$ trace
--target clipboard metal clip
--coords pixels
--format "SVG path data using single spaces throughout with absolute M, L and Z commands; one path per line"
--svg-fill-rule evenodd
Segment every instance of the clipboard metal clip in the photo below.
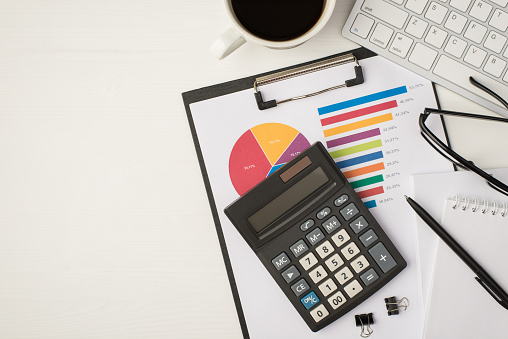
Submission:
M 255 79 L 254 84 L 254 94 L 259 110 L 262 110 L 275 107 L 279 104 L 302 99 L 314 96 L 333 90 L 345 87 L 349 87 L 361 84 L 365 81 L 364 80 L 362 69 L 355 56 L 351 53 L 345 55 L 336 57 L 322 61 L 268 75 Z M 297 76 L 304 75 L 310 73 L 345 64 L 350 62 L 354 62 L 357 64 L 354 67 L 356 77 L 354 79 L 346 80 L 344 84 L 332 87 L 316 92 L 278 101 L 276 100 L 263 101 L 261 91 L 258 90 L 258 87 Z

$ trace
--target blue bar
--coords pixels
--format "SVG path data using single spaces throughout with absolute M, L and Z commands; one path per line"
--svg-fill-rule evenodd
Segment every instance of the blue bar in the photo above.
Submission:
M 364 202 L 364 205 L 368 208 L 372 208 L 377 207 L 377 204 L 375 200 L 372 200 Z
M 340 169 L 348 167 L 375 160 L 383 158 L 383 153 L 382 151 L 378 151 L 373 153 L 367 154 L 353 158 L 347 160 L 336 162 L 337 165 Z
M 352 107 L 371 102 L 378 100 L 384 99 L 401 94 L 407 93 L 407 89 L 406 86 L 402 86 L 395 88 L 391 89 L 368 95 L 361 97 L 338 103 L 323 107 L 318 108 L 319 115 L 325 114 Z

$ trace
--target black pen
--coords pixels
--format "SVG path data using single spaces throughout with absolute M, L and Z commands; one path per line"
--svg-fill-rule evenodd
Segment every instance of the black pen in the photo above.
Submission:
M 508 310 L 508 295 L 496 281 L 468 254 L 460 244 L 455 241 L 451 236 L 431 215 L 412 199 L 406 196 L 405 195 L 406 200 L 413 209 L 432 230 L 444 241 L 477 276 L 475 278 L 501 306 Z

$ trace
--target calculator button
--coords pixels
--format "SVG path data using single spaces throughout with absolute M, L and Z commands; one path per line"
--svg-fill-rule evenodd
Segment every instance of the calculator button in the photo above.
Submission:
M 272 263 L 277 270 L 280 270 L 288 265 L 291 261 L 285 252 L 284 252 L 272 260 Z
M 293 265 L 294 266 L 290 266 L 288 269 L 281 273 L 282 277 L 284 278 L 287 283 L 290 283 L 300 276 L 300 273 L 297 268 Z
M 359 237 L 360 240 L 365 247 L 367 247 L 374 243 L 378 238 L 374 231 L 373 230 L 369 230 Z
M 318 261 L 315 255 L 311 252 L 299 260 L 300 265 L 307 271 L 308 270 L 316 264 L 318 263 Z
M 317 228 L 313 230 L 313 231 L 306 235 L 306 237 L 312 246 L 316 244 L 320 241 L 325 238 L 325 236 L 322 231 L 318 228 Z
M 302 304 L 303 304 L 306 309 L 310 309 L 311 308 L 318 303 L 319 303 L 320 300 L 315 293 L 315 292 L 312 291 L 300 299 Z
M 294 244 L 290 247 L 291 252 L 297 257 L 301 256 L 303 254 L 309 249 L 303 239 L 300 239 L 299 241 Z
M 348 241 L 350 240 L 350 236 L 349 235 L 345 229 L 342 229 L 331 237 L 332 241 L 334 242 L 337 247 L 340 247 Z
M 355 280 L 351 282 L 351 283 L 344 287 L 344 291 L 347 293 L 350 298 L 352 298 L 356 295 L 363 290 L 363 289 L 358 280 Z
M 327 260 L 325 262 L 326 265 L 331 272 L 335 271 L 338 268 L 344 264 L 344 262 L 337 253 L 335 254 Z
M 339 207 L 349 200 L 349 197 L 345 194 L 342 195 L 334 201 L 334 205 L 338 207 Z
M 384 273 L 388 272 L 391 269 L 397 265 L 397 264 L 393 258 L 382 243 L 378 243 L 370 249 L 368 251 L 371 255 L 375 261 Z
M 375 270 L 372 268 L 371 268 L 360 276 L 361 279 L 366 286 L 368 286 L 378 279 L 379 277 Z
M 308 291 L 310 288 L 305 279 L 300 279 L 298 282 L 291 286 L 291 288 L 297 297 Z
M 328 275 L 325 269 L 321 265 L 316 268 L 313 271 L 309 272 L 309 275 L 313 282 L 316 283 L 317 283 L 323 279 Z
M 360 217 L 356 219 L 352 222 L 349 224 L 350 228 L 354 231 L 355 234 L 357 234 L 364 230 L 368 225 L 368 223 L 363 216 L 360 216 Z
M 361 255 L 359 256 L 353 260 L 352 260 L 350 264 L 356 273 L 359 273 L 365 269 L 370 265 L 365 256 Z
M 325 306 L 322 304 L 317 307 L 314 310 L 310 311 L 310 314 L 315 321 L 316 323 L 320 321 L 330 314 L 329 313 Z
M 324 258 L 331 254 L 333 251 L 334 253 L 334 249 L 333 247 L 329 241 L 325 241 L 325 242 L 321 244 L 316 247 L 316 251 L 321 258 Z
M 330 278 L 320 285 L 319 284 L 319 288 L 321 292 L 325 297 L 327 296 L 337 289 L 337 286 L 334 281 Z
M 350 269 L 347 266 L 342 269 L 336 274 L 335 273 L 335 277 L 340 284 L 342 285 L 353 277 L 353 274 Z
M 326 207 L 317 213 L 316 217 L 321 220 L 328 216 L 331 212 L 331 209 L 328 207 Z
M 315 225 L 313 224 L 315 224 L 313 219 L 310 219 L 304 222 L 300 225 L 300 229 L 303 231 L 307 231 L 308 230 L 312 227 Z
M 341 226 L 341 225 L 337 217 L 336 216 L 332 216 L 332 217 L 322 223 L 322 225 L 326 232 L 329 234 L 336 230 L 337 228 Z
M 350 260 L 352 258 L 361 251 L 359 249 L 357 246 L 354 242 L 351 242 L 342 249 L 341 252 L 346 259 L 346 260 Z
M 353 204 L 355 203 L 351 203 L 341 210 L 340 211 L 341 214 L 346 221 L 350 220 L 352 218 L 357 214 L 359 213 L 359 211 L 355 205 Z
M 338 292 L 328 299 L 328 302 L 334 310 L 338 308 L 345 303 L 346 303 L 346 299 L 342 293 L 341 291 Z

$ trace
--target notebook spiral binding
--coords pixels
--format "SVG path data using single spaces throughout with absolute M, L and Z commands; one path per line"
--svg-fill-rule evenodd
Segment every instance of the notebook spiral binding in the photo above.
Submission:
M 454 209 L 456 208 L 460 208 L 464 211 L 476 212 L 480 212 L 484 214 L 490 213 L 492 215 L 499 215 L 502 217 L 506 217 L 508 214 L 508 203 L 500 203 L 496 201 L 492 201 L 484 199 L 480 199 L 477 197 L 472 198 L 466 197 L 462 197 L 458 195 L 453 196 L 454 203 L 451 207 Z

